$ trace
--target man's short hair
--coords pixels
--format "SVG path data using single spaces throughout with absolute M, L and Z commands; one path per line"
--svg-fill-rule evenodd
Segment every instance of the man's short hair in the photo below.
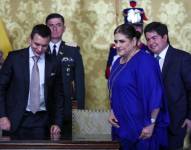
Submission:
M 38 24 L 34 26 L 31 33 L 31 38 L 32 40 L 35 34 L 39 34 L 40 36 L 44 38 L 49 37 L 50 39 L 51 35 L 51 31 L 49 27 L 47 25 L 43 24 Z
M 155 31 L 156 32 L 163 37 L 166 33 L 168 36 L 168 30 L 167 25 L 164 24 L 160 22 L 152 22 L 147 25 L 146 26 L 144 30 L 144 33 L 149 32 Z
M 167 35 L 167 42 L 170 43 L 168 35 L 168 30 L 167 25 L 160 22 L 153 22 L 149 23 L 149 24 L 145 26 L 144 32 L 145 36 L 147 32 L 155 32 L 162 37 L 165 35 Z
M 45 21 L 47 25 L 48 20 L 55 18 L 60 18 L 63 24 L 65 23 L 64 17 L 60 14 L 56 13 L 52 13 L 47 16 Z

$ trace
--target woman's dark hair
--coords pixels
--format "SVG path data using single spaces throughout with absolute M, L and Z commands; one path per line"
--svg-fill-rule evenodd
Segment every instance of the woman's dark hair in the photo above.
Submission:
M 132 40 L 133 38 L 137 38 L 135 39 L 139 40 L 141 36 L 141 33 L 135 30 L 135 29 L 132 25 L 122 24 L 118 26 L 114 31 L 114 35 L 118 33 L 120 33 L 124 35 L 128 38 Z

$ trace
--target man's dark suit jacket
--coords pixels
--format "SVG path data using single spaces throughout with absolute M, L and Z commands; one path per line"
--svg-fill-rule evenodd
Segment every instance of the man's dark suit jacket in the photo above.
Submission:
M 7 58 L 4 63 L 2 68 L 0 71 L 0 117 L 5 117 L 5 116 L 9 118 L 11 122 L 11 132 L 14 132 L 18 127 L 26 110 L 28 100 L 29 88 L 30 79 L 29 74 L 30 74 L 29 67 L 29 47 L 21 50 L 10 52 Z M 61 127 L 63 120 L 63 92 L 60 91 L 62 85 L 60 84 L 61 76 L 59 72 L 60 67 L 59 67 L 57 62 L 48 55 L 45 55 L 45 78 L 44 89 L 45 105 L 50 117 L 50 124 L 56 124 Z
M 191 119 L 191 55 L 187 52 L 176 49 L 171 46 L 169 46 L 165 58 L 162 70 L 162 74 L 165 88 L 165 93 L 167 97 L 168 101 L 168 105 L 170 117 L 170 131 L 175 135 L 180 135 L 183 131 L 181 130 L 181 126 L 186 118 L 187 118 Z
M 84 73 L 84 68 L 81 54 L 80 53 L 80 48 L 77 46 L 72 46 L 62 41 L 60 45 L 59 50 L 57 56 L 58 60 L 62 61 L 61 62 L 62 76 L 64 88 L 65 97 L 64 106 L 64 120 L 71 120 L 72 98 L 76 100 L 77 100 L 78 109 L 82 109 L 84 108 L 85 100 L 85 92 Z

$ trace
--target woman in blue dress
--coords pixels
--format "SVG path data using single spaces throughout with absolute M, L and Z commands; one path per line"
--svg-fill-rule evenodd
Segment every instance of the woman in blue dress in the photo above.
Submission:
M 114 34 L 114 40 L 118 55 L 120 56 L 113 65 L 110 76 L 108 81 L 108 85 L 111 104 L 111 110 L 109 118 L 109 122 L 111 123 L 113 132 L 112 132 L 114 140 L 119 140 L 121 145 L 121 150 L 158 150 L 163 147 L 167 146 L 167 139 L 166 130 L 169 123 L 169 119 L 167 109 L 166 101 L 164 96 L 160 70 L 159 65 L 157 61 L 154 57 L 141 50 L 137 47 L 137 44 L 141 35 L 135 30 L 133 26 L 129 25 L 122 24 L 115 29 Z

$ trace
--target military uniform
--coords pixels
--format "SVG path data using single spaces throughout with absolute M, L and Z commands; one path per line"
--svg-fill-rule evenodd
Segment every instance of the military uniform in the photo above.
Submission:
M 60 45 L 59 50 L 57 56 L 57 60 L 61 61 L 63 82 L 65 99 L 64 100 L 64 123 L 63 132 L 64 136 L 71 136 L 72 130 L 72 100 L 77 100 L 77 108 L 80 109 L 84 109 L 85 101 L 85 92 L 84 73 L 84 68 L 81 54 L 80 53 L 80 48 L 76 45 L 72 43 L 67 43 L 63 41 L 62 41 Z

